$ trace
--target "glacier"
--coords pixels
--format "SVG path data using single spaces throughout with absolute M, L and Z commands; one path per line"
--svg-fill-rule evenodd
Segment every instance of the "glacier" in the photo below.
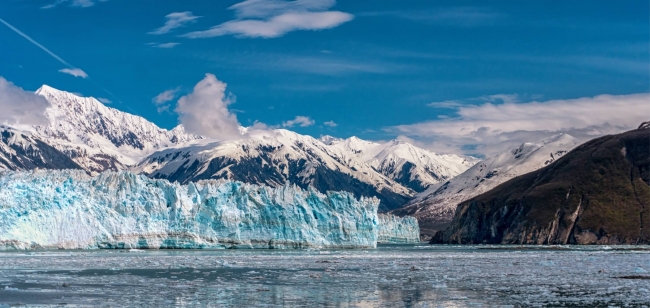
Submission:
M 418 222 L 416 218 L 410 216 L 400 217 L 390 214 L 379 214 L 378 219 L 379 223 L 378 238 L 378 243 L 417 243 L 420 241 L 419 237 L 420 231 Z
M 205 180 L 185 185 L 126 172 L 108 171 L 92 177 L 79 170 L 33 170 L 20 172 L 0 170 L 0 250 L 44 249 L 119 249 L 133 248 L 148 249 L 267 248 L 376 248 L 377 241 L 407 243 L 419 240 L 419 229 L 416 219 L 381 215 L 377 213 L 379 200 L 375 198 L 356 198 L 348 192 L 333 192 L 321 193 L 312 188 L 302 189 L 291 184 L 275 188 L 227 180 Z

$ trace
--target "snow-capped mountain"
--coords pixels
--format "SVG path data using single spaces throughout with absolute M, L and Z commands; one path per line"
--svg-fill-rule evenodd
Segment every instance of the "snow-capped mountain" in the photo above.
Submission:
M 369 165 L 379 172 L 406 187 L 418 192 L 422 192 L 430 186 L 437 183 L 444 182 L 460 174 L 480 160 L 470 157 L 464 157 L 456 155 L 440 155 L 414 146 L 402 140 L 393 140 L 383 144 L 362 140 L 356 137 L 345 139 L 337 139 L 329 136 L 325 136 L 320 139 L 325 143 L 346 153 L 351 157 L 355 157 L 361 162 Z
M 29 170 L 38 168 L 47 169 L 80 169 L 82 168 L 63 153 L 36 137 L 27 132 L 22 132 L 8 127 L 0 126 L 0 170 Z
M 92 97 L 82 97 L 44 85 L 34 93 L 44 97 L 52 105 L 44 112 L 49 122 L 47 125 L 21 128 L 32 133 L 52 146 L 64 153 L 88 172 L 95 173 L 107 170 L 122 170 L 129 166 L 134 165 L 143 158 L 157 150 L 201 137 L 185 133 L 181 125 L 169 131 L 161 128 L 141 117 L 137 116 L 108 107 Z
M 333 137 L 317 139 L 285 130 L 250 130 L 242 127 L 243 136 L 239 140 L 217 141 L 186 133 L 181 125 L 169 131 L 162 129 L 143 118 L 108 107 L 92 97 L 82 97 L 44 85 L 34 93 L 44 97 L 51 105 L 45 112 L 49 124 L 32 127 L 17 127 L 18 130 L 63 154 L 89 173 L 94 174 L 107 170 L 130 170 L 144 173 L 151 177 L 167 179 L 183 183 L 210 178 L 232 179 L 255 184 L 263 184 L 275 187 L 289 183 L 294 183 L 304 188 L 311 185 L 323 192 L 330 190 L 353 192 L 357 196 L 375 196 L 382 200 L 381 209 L 385 211 L 403 205 L 419 192 L 436 183 L 447 180 L 469 168 L 473 160 L 453 155 L 440 155 L 418 148 L 403 141 L 396 140 L 386 143 L 376 143 L 355 138 L 339 139 Z M 42 164 L 19 166 L 15 164 L 5 169 L 61 168 L 57 165 Z M 61 161 L 59 156 L 44 160 Z
M 415 216 L 423 229 L 440 229 L 451 221 L 456 207 L 459 203 L 486 192 L 499 185 L 513 178 L 539 169 L 551 163 L 580 144 L 577 139 L 567 134 L 559 134 L 536 143 L 525 143 L 516 148 L 485 160 L 478 163 L 463 173 L 448 181 L 434 185 L 418 195 L 404 207 L 396 210 L 394 214 Z
M 443 156 L 415 147 L 402 141 L 394 141 L 383 144 L 362 140 L 358 138 L 339 139 L 327 136 L 317 139 L 286 130 L 249 130 L 240 140 L 218 141 L 202 140 L 191 145 L 163 150 L 153 154 L 138 164 L 132 171 L 152 176 L 185 183 L 202 179 L 217 178 L 236 180 L 250 183 L 270 185 L 275 187 L 289 183 L 294 183 L 304 188 L 311 185 L 322 192 L 330 190 L 341 190 L 353 192 L 357 196 L 374 196 L 382 200 L 381 210 L 389 210 L 403 205 L 418 192 L 435 183 L 449 179 L 470 167 L 472 161 L 455 155 Z
M 163 178 L 184 183 L 203 179 L 218 178 L 236 180 L 256 184 L 261 184 L 277 187 L 290 182 L 302 187 L 312 186 L 321 191 L 351 191 L 357 196 L 375 196 L 382 200 L 381 206 L 383 210 L 392 209 L 405 203 L 415 195 L 414 191 L 399 184 L 339 149 L 331 147 L 312 137 L 298 134 L 284 129 L 276 130 L 251 130 L 239 140 L 219 141 L 202 140 L 192 145 L 159 151 L 146 158 L 132 170 L 137 173 L 143 173 L 155 178 Z

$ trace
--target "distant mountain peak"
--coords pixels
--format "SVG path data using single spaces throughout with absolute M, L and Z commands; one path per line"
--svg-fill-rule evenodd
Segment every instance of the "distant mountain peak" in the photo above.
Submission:
M 78 164 L 91 173 L 100 172 L 106 170 L 120 170 L 135 164 L 144 157 L 160 149 L 203 138 L 195 135 L 188 134 L 182 126 L 178 126 L 171 130 L 161 128 L 139 116 L 127 113 L 111 107 L 106 106 L 93 97 L 83 97 L 76 94 L 54 88 L 48 85 L 43 85 L 34 93 L 45 98 L 51 105 L 45 112 L 48 124 L 27 129 L 59 150 L 68 155 Z

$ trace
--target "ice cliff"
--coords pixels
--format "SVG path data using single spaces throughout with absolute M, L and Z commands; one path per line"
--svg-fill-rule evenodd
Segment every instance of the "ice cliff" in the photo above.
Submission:
M 412 242 L 419 238 L 417 220 L 378 216 L 379 199 L 371 198 L 356 199 L 348 192 L 330 192 L 323 194 L 311 189 L 304 190 L 290 185 L 274 188 L 223 180 L 210 180 L 184 185 L 163 180 L 156 180 L 126 172 L 106 172 L 92 178 L 81 171 L 36 170 L 27 172 L 0 171 L 0 249 L 62 248 L 70 249 L 117 248 L 291 248 L 308 247 L 331 248 L 373 248 L 380 241 Z
M 415 243 L 419 242 L 419 236 L 420 232 L 417 220 L 413 217 L 408 216 L 406 217 L 400 217 L 389 214 L 378 214 L 378 243 Z

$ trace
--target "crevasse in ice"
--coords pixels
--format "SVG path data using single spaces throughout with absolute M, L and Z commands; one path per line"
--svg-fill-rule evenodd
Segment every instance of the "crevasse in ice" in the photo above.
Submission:
M 379 238 L 403 242 L 418 239 L 419 231 L 415 219 L 379 218 L 377 212 L 379 201 L 374 198 L 355 199 L 350 193 L 340 192 L 320 193 L 312 189 L 305 190 L 289 185 L 273 188 L 223 180 L 210 180 L 182 185 L 164 180 L 157 180 L 126 172 L 106 172 L 92 178 L 81 171 L 36 170 L 25 172 L 0 172 L 0 249 L 61 248 L 69 249 L 122 248 L 285 248 L 311 247 L 332 248 L 375 248 Z

